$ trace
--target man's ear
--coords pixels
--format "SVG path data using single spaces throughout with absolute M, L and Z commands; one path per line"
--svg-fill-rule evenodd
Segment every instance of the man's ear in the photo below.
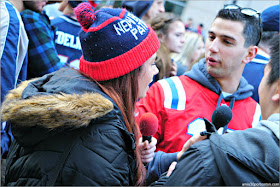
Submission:
M 248 49 L 248 51 L 247 56 L 243 59 L 243 63 L 247 64 L 248 63 L 254 58 L 255 58 L 255 57 L 257 54 L 258 47 L 256 46 L 250 46 Z
M 162 33 L 160 33 L 159 32 L 158 37 L 161 43 L 164 43 L 165 37 L 166 36 Z
M 272 97 L 272 101 L 279 103 L 280 94 L 279 91 L 280 87 L 279 89 L 280 80 L 277 81 L 273 84 L 277 84 L 275 85 L 276 87 L 275 91 Z

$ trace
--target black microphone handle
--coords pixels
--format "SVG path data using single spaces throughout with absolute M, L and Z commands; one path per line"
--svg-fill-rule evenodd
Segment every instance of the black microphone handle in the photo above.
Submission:
M 142 142 L 145 142 L 145 140 L 148 140 L 149 144 L 151 142 L 152 136 L 142 136 Z

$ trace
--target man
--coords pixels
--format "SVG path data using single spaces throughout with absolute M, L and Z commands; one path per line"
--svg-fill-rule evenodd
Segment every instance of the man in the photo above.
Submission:
M 73 8 L 74 8 L 84 1 L 72 1 L 64 0 L 60 3 L 59 10 L 63 12 L 63 15 L 55 18 L 51 21 L 52 26 L 56 27 L 56 33 L 55 46 L 58 53 L 58 57 L 59 57 L 61 62 L 69 64 L 71 68 L 72 67 L 76 69 L 79 69 L 79 64 L 80 58 L 82 55 L 80 40 L 78 35 L 81 29 L 81 27 L 74 14 L 74 12 Z
M 259 105 L 251 98 L 253 88 L 242 76 L 243 67 L 254 58 L 257 52 L 257 44 L 260 39 L 261 28 L 260 25 L 260 18 L 256 11 L 254 14 L 247 15 L 243 10 L 248 10 L 232 5 L 227 5 L 224 9 L 220 10 L 213 23 L 209 31 L 209 36 L 206 42 L 205 49 L 205 58 L 193 66 L 192 70 L 179 77 L 173 77 L 161 80 L 154 84 L 148 91 L 146 97 L 141 100 L 137 103 L 137 110 L 135 114 L 139 118 L 144 112 L 152 112 L 159 118 L 159 127 L 157 133 L 153 136 L 158 140 L 157 149 L 166 152 L 173 152 L 180 151 L 186 141 L 194 135 L 205 130 L 205 125 L 203 117 L 210 120 L 213 112 L 216 107 L 225 104 L 231 108 L 233 113 L 233 118 L 226 128 L 220 128 L 220 132 L 230 132 L 236 130 L 242 130 L 253 127 L 260 119 L 261 114 Z
M 1 70 L 1 106 L 3 101 L 9 90 L 16 88 L 16 85 L 22 81 L 26 80 L 27 70 L 27 60 L 28 38 L 19 12 L 21 11 L 20 6 L 17 5 L 22 1 L 18 0 L 13 0 L 9 1 L 0 1 L 1 14 L 0 18 L 1 42 L 0 52 Z M 1 121 L 1 174 L 1 182 L 3 182 L 5 170 L 7 153 L 8 153 L 12 139 L 12 135 L 10 127 L 8 123 Z
M 266 65 L 264 74 L 259 87 L 259 92 L 262 115 L 262 119 L 256 127 L 223 135 L 221 136 L 215 133 L 211 135 L 209 140 L 204 140 L 193 145 L 184 153 L 170 176 L 162 176 L 160 180 L 155 183 L 156 185 L 173 186 L 233 186 L 250 185 L 258 184 L 279 185 L 279 137 L 280 105 L 279 100 L 280 96 L 279 91 L 280 87 L 279 70 L 279 34 L 272 39 L 271 57 L 270 62 Z
M 149 21 L 155 17 L 160 13 L 165 12 L 165 8 L 163 2 L 163 0 L 157 0 L 139 1 L 134 1 L 124 0 L 122 3 L 122 7 L 123 7 L 135 14 L 137 17 L 141 18 L 144 22 L 149 23 Z
M 20 9 L 17 9 L 17 3 L 21 1 L 10 0 L 12 1 L 1 1 L 1 49 L 0 53 L 1 63 L 1 105 L 4 98 L 8 91 L 15 88 L 18 81 L 24 81 L 26 78 L 27 58 L 27 52 L 28 38 L 21 18 L 19 13 Z
M 59 69 L 65 65 L 64 63 L 60 62 L 55 46 L 54 39 L 55 34 L 52 26 L 51 26 L 49 18 L 43 13 L 42 14 L 43 8 L 47 2 L 47 0 L 33 0 L 31 1 L 22 1 L 23 5 L 23 10 L 21 13 L 22 19 L 29 39 L 28 54 L 28 68 L 27 77 L 28 79 L 45 75 L 45 74 L 53 72 Z
M 271 38 L 275 35 L 279 33 L 279 5 L 275 5 L 268 8 L 263 11 L 261 15 L 262 21 L 262 25 L 263 29 L 262 38 L 258 46 L 258 51 L 256 57 L 250 62 L 245 66 L 243 73 L 244 78 L 254 87 L 252 98 L 256 101 L 259 102 L 258 90 L 259 85 L 264 73 L 264 68 L 267 63 L 268 63 L 270 57 L 269 55 L 270 51 L 270 46 L 269 46 Z

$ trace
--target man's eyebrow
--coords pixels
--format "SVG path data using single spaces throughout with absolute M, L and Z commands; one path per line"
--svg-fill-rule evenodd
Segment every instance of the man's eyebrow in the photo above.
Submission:
M 215 35 L 216 34 L 212 31 L 208 31 L 209 34 L 211 34 Z
M 235 41 L 237 40 L 233 37 L 226 35 L 221 35 L 221 37 L 227 38 L 232 40 Z M 209 34 L 215 35 L 217 34 L 212 31 L 208 31 Z

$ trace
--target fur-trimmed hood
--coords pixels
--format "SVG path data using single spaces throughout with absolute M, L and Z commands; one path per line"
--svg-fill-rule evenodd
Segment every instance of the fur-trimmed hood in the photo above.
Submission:
M 58 128 L 69 129 L 87 126 L 91 120 L 104 116 L 113 109 L 113 104 L 109 99 L 105 98 L 105 95 L 99 90 L 94 82 L 90 81 L 74 70 L 64 69 L 55 74 L 50 74 L 36 80 L 26 81 L 22 83 L 19 87 L 9 92 L 2 105 L 1 110 L 2 120 L 11 122 L 13 133 L 19 129 L 32 128 L 37 127 L 35 128 L 45 129 L 48 131 L 52 131 Z
M 71 126 L 75 127 L 87 125 L 93 119 L 103 116 L 112 110 L 113 104 L 109 100 L 105 98 L 101 95 L 97 93 L 85 93 L 80 95 L 76 94 L 64 94 L 42 95 L 36 96 L 26 99 L 21 98 L 23 90 L 30 81 L 26 81 L 21 84 L 18 88 L 11 91 L 7 96 L 3 104 L 2 109 L 2 120 L 7 121 L 14 123 L 20 126 L 26 126 L 30 127 L 35 126 L 40 126 L 51 129 L 64 126 Z

